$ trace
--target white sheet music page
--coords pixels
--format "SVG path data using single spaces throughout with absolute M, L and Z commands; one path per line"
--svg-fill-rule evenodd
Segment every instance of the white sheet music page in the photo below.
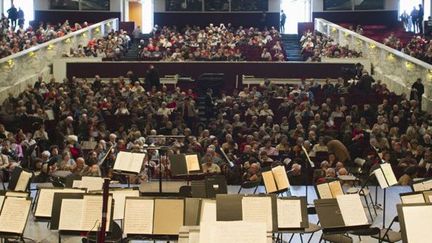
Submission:
M 35 215 L 37 217 L 51 217 L 53 202 L 55 193 L 84 193 L 84 191 L 80 189 L 57 189 L 45 188 L 41 188 L 40 190 L 36 208 Z
M 0 232 L 15 233 L 19 234 L 23 233 L 27 220 L 31 204 L 31 200 L 27 200 L 24 198 L 19 198 L 7 197 L 4 202 L 2 210 L 0 214 Z
M 406 232 L 407 238 L 407 242 L 412 243 L 424 243 L 429 241 L 426 239 L 432 239 L 432 233 L 431 229 L 432 221 L 432 205 L 423 205 L 419 206 L 407 206 L 403 207 L 403 213 Z
M 243 197 L 242 202 L 242 217 L 243 221 L 250 222 L 265 222 L 268 233 L 273 231 L 272 208 L 271 197 Z
M 154 199 L 134 199 L 130 198 L 125 201 L 124 224 L 124 234 L 153 234 Z
M 195 154 L 191 154 L 193 155 L 185 155 L 185 157 L 187 169 L 188 172 L 194 171 L 198 171 L 200 170 L 200 166 L 198 158 L 199 157 Z
M 413 188 L 414 191 L 417 192 L 428 190 L 428 188 L 427 190 L 423 182 L 419 182 L 417 183 L 412 184 Z
M 73 180 L 72 188 L 82 188 L 82 181 L 80 180 Z
M 83 213 L 82 214 L 83 206 L 83 199 L 62 199 L 62 201 L 60 213 L 59 226 L 59 230 L 63 230 L 80 231 L 81 229 L 81 224 Z
M 323 184 L 319 184 L 315 187 L 317 187 L 319 197 L 322 199 L 329 199 L 333 198 L 330 188 L 329 184 L 327 183 L 321 183 Z
M 233 221 L 219 221 L 217 222 L 207 222 L 201 225 L 200 230 L 199 239 L 199 243 L 263 243 L 267 243 L 267 239 L 266 224 L 263 222 L 255 222 Z
M 300 228 L 301 226 L 302 219 L 301 206 L 301 200 L 291 200 L 277 199 L 277 212 L 278 224 L 278 228 L 282 229 L 291 228 Z
M 341 211 L 342 217 L 346 226 L 355 226 L 366 225 L 368 224 L 368 220 L 360 198 L 360 194 L 349 194 L 345 195 L 341 195 L 336 198 L 338 203 L 338 205 Z
M 139 197 L 139 191 L 137 190 L 128 189 L 124 190 L 114 190 L 109 192 L 112 193 L 114 201 L 114 206 L 113 219 L 116 220 L 121 220 L 124 218 L 125 198 L 128 197 Z
M 405 195 L 401 196 L 402 205 L 403 204 L 410 204 L 421 203 L 425 203 L 425 199 L 422 193 L 417 193 L 419 194 Z
M 215 222 L 216 220 L 216 200 L 203 199 L 201 202 L 201 206 L 200 221 L 201 223 L 206 222 Z
M 275 179 L 274 178 L 273 172 L 270 170 L 268 171 L 262 172 L 262 176 L 267 193 L 270 193 L 278 191 L 278 190 Z
M 143 153 L 132 153 L 132 158 L 131 162 L 129 166 L 129 171 L 132 172 L 136 173 L 140 173 L 142 168 L 145 156 L 145 154 Z
M 432 179 L 428 179 L 430 180 L 425 181 L 422 183 L 424 188 L 424 190 L 431 190 L 432 188 Z
M 27 187 L 32 176 L 32 173 L 24 171 L 23 170 L 20 174 L 19 178 L 15 187 L 14 191 L 26 191 Z
M 277 166 L 273 168 L 272 169 L 273 175 L 277 185 L 278 190 L 281 190 L 288 189 L 290 186 L 288 178 L 287 173 L 284 166 Z
M 375 170 L 374 169 L 374 173 L 381 188 L 384 189 L 389 187 L 389 184 L 387 182 L 382 170 L 379 168 Z
M 98 191 L 102 190 L 104 179 L 100 177 L 95 177 L 85 176 L 87 177 L 82 177 L 81 182 L 81 188 L 86 188 L 88 192 L 89 191 Z
M 398 182 L 392 168 L 390 163 L 385 163 L 380 165 L 383 171 L 385 177 L 390 187 L 391 186 L 398 184 Z
M 81 227 L 83 231 L 97 231 L 98 227 L 97 226 L 101 224 L 102 214 L 102 207 L 103 199 L 102 195 L 85 195 L 83 201 L 83 206 L 81 222 Z M 106 228 L 109 228 L 111 219 L 111 205 L 112 199 L 111 195 L 108 199 L 107 222 Z
M 116 160 L 114 164 L 114 170 L 119 171 L 128 170 L 128 166 L 132 158 L 132 154 L 128 152 L 120 151 L 117 155 Z

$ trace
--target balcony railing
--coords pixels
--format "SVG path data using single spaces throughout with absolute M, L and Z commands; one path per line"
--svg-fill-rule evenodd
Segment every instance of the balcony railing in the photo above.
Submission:
M 415 58 L 364 36 L 323 19 L 317 18 L 315 21 L 315 30 L 334 39 L 337 43 L 343 46 L 347 46 L 353 50 L 362 52 L 363 56 L 371 61 L 374 71 L 373 76 L 387 85 L 390 90 L 398 94 L 406 93 L 409 96 L 412 84 L 416 81 L 417 78 L 421 78 L 425 87 L 425 92 L 423 96 L 423 110 L 432 111 L 432 65 Z
M 75 48 L 79 45 L 87 45 L 88 41 L 94 38 L 99 38 L 104 36 L 113 30 L 119 30 L 119 19 L 109 19 L 68 34 L 17 53 L 4 58 L 0 59 L 0 87 L 4 88 L 11 87 L 18 84 L 20 82 L 31 78 L 38 75 L 48 68 L 52 63 L 53 60 L 60 57 L 64 54 L 69 52 L 71 48 Z

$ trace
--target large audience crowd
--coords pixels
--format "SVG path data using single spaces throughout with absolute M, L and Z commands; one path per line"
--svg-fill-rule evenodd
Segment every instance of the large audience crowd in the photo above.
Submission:
M 403 52 L 404 53 L 428 63 L 432 63 L 432 43 L 430 38 L 419 36 L 415 36 L 405 44 L 396 36 L 392 33 L 388 37 L 384 39 L 383 43 L 388 46 Z
M 16 29 L 10 25 L 10 22 L 6 16 L 2 15 L 0 22 L 0 58 L 6 57 L 19 52 L 30 48 L 37 45 L 48 41 L 68 34 L 74 31 L 87 27 L 87 22 L 84 22 L 81 26 L 81 24 L 76 23 L 72 25 L 67 21 L 62 24 L 52 25 L 49 24 L 45 25 L 41 24 L 38 28 L 29 27 L 25 29 L 22 24 Z
M 330 37 L 325 36 L 317 33 L 314 33 L 309 30 L 305 31 L 300 39 L 301 49 L 301 53 L 305 61 L 319 62 L 323 58 L 357 58 L 362 56 L 362 52 L 357 52 L 348 48 L 348 46 L 342 46 L 337 43 Z
M 139 48 L 140 52 L 140 59 L 147 60 L 180 61 L 275 61 L 285 61 L 285 53 L 282 46 L 280 33 L 273 27 L 260 30 L 257 28 L 246 28 L 240 27 L 236 29 L 229 24 L 225 26 L 224 24 L 216 25 L 211 24 L 203 29 L 197 26 L 187 26 L 184 30 L 180 31 L 175 27 L 155 27 L 151 38 L 147 40 L 141 40 Z
M 1 150 L 0 168 L 5 176 L 18 165 L 40 171 L 36 181 L 45 181 L 61 172 L 78 175 L 107 176 L 125 182 L 125 178 L 111 172 L 118 151 L 146 152 L 140 175 L 130 177 L 131 182 L 138 182 L 161 176 L 172 179 L 169 155 L 180 153 L 198 153 L 204 174 L 222 174 L 233 184 L 245 181 L 260 181 L 263 167 L 279 164 L 284 165 L 289 173 L 291 184 L 302 184 L 351 173 L 356 164 L 362 164 L 364 171 L 382 160 L 391 163 L 401 184 L 408 184 L 417 176 L 431 175 L 432 151 L 432 132 L 431 115 L 420 111 L 421 100 L 416 97 L 396 96 L 389 91 L 386 86 L 359 69 L 356 80 L 349 82 L 341 78 L 335 81 L 327 80 L 323 83 L 302 81 L 297 85 L 275 85 L 268 79 L 262 86 L 245 87 L 241 90 L 224 91 L 216 98 L 210 89 L 204 94 L 198 94 L 193 90 L 171 89 L 165 86 L 147 87 L 131 71 L 124 77 L 103 81 L 97 76 L 92 80 L 73 78 L 62 83 L 41 78 L 18 97 L 9 96 L 2 105 L 2 122 L 0 126 Z M 198 96 L 204 97 L 205 111 L 198 110 Z M 163 153 L 154 147 L 169 146 L 168 151 Z M 83 141 L 94 141 L 93 146 L 84 146 Z M 180 137 L 166 138 L 159 135 L 175 135 Z M 421 81 L 417 81 L 416 89 L 421 90 Z
M 118 60 L 125 55 L 130 47 L 131 43 L 131 38 L 126 31 L 120 30 L 110 32 L 107 36 L 99 38 L 94 38 L 90 40 L 86 45 L 80 45 L 76 48 L 71 48 L 68 53 L 64 53 L 63 57 L 100 57 L 104 59 L 114 60 Z

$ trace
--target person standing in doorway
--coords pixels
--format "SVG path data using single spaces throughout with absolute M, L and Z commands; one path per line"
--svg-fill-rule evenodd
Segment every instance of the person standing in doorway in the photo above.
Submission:
M 280 25 L 280 32 L 283 34 L 285 31 L 285 29 L 286 15 L 283 10 L 281 10 Z
M 18 24 L 19 28 L 23 28 L 24 26 L 25 21 L 24 12 L 21 8 L 19 8 L 17 14 L 18 20 Z
M 8 20 L 9 18 L 11 22 L 11 26 L 13 30 L 15 30 L 17 23 L 18 11 L 16 7 L 12 4 L 11 8 L 7 10 L 8 16 Z
M 418 12 L 417 21 L 419 32 L 421 34 L 425 33 L 423 31 L 423 26 L 424 14 L 424 10 L 422 4 L 419 4 L 419 8 Z
M 418 16 L 418 11 L 414 5 L 412 12 L 411 10 L 411 17 L 413 29 L 414 34 L 415 33 L 417 33 L 417 29 L 418 25 L 417 26 Z

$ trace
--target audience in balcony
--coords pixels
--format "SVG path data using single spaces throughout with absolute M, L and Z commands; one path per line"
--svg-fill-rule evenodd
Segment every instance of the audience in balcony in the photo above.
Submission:
M 229 183 L 239 183 L 243 180 L 256 181 L 261 179 L 261 168 L 278 164 L 285 165 L 291 180 L 304 184 L 304 173 L 312 170 L 305 153 L 309 155 L 316 168 L 322 168 L 316 174 L 315 179 L 345 175 L 358 159 L 366 160 L 362 169 L 366 171 L 381 160 L 376 152 L 382 153 L 382 159 L 391 163 L 401 183 L 405 184 L 416 176 L 431 176 L 431 136 L 432 132 L 431 115 L 421 111 L 417 99 L 409 100 L 406 95 L 398 96 L 389 92 L 385 85 L 378 81 L 364 82 L 370 78 L 365 71 L 362 78 L 351 83 L 340 78 L 336 83 L 329 80 L 322 84 L 313 81 L 299 85 L 275 85 L 269 79 L 261 86 L 225 92 L 221 97 L 215 97 L 209 90 L 205 95 L 210 97 L 212 112 L 205 112 L 208 116 L 201 120 L 199 114 L 203 113 L 200 94 L 193 90 L 171 89 L 165 86 L 148 88 L 139 83 L 133 74 L 103 82 L 97 76 L 93 82 L 75 77 L 63 83 L 47 81 L 41 78 L 35 87 L 29 87 L 18 97 L 10 96 L 2 106 L 2 123 L 0 127 L 2 172 L 6 174 L 19 165 L 41 170 L 40 181 L 64 171 L 77 174 L 97 176 L 109 176 L 126 183 L 126 178 L 110 173 L 118 151 L 147 151 L 142 171 L 137 177 L 130 177 L 132 183 L 160 176 L 171 177 L 169 157 L 162 157 L 153 147 L 169 145 L 168 153 L 197 153 L 201 155 L 201 163 L 205 173 L 226 175 Z M 81 141 L 94 141 L 98 143 L 92 151 L 80 147 Z M 165 139 L 156 135 L 184 135 L 184 137 Z M 163 171 L 159 170 L 158 161 L 163 161 Z M 52 113 L 52 117 L 38 113 Z
M 147 40 L 141 40 L 139 46 L 141 59 L 146 60 L 181 61 L 285 61 L 285 56 L 284 51 L 280 41 L 280 33 L 273 27 L 261 31 L 257 28 L 251 28 L 247 29 L 242 27 L 235 29 L 229 24 L 225 25 L 221 24 L 218 26 L 212 24 L 202 29 L 196 26 L 191 27 L 187 26 L 183 31 L 179 31 L 176 27 L 155 27 L 153 33 L 152 37 Z
M 106 36 L 102 38 L 94 38 L 89 41 L 86 46 L 80 45 L 76 48 L 71 48 L 69 52 L 62 55 L 65 57 L 100 57 L 104 59 L 118 60 L 125 55 L 129 48 L 131 40 L 130 36 L 128 35 L 126 31 L 121 30 L 119 31 L 113 31 Z
M 300 39 L 300 43 L 302 48 L 301 52 L 304 60 L 307 61 L 311 61 L 320 62 L 322 57 L 331 58 L 357 58 L 362 56 L 361 52 L 357 52 L 348 48 L 348 46 L 341 46 L 335 42 L 329 37 L 315 33 L 313 33 L 309 30 L 304 33 Z
M 49 25 L 49 24 L 45 26 L 41 24 L 38 28 L 29 27 L 25 30 L 22 24 L 17 27 L 16 31 L 14 26 L 10 24 L 8 18 L 2 15 L 0 22 L 0 58 L 6 57 L 10 55 L 14 54 L 40 44 L 65 35 L 82 28 L 87 27 L 87 23 L 85 21 L 83 25 L 77 23 L 74 25 L 70 25 L 68 21 L 66 21 L 62 24 L 53 25 Z

